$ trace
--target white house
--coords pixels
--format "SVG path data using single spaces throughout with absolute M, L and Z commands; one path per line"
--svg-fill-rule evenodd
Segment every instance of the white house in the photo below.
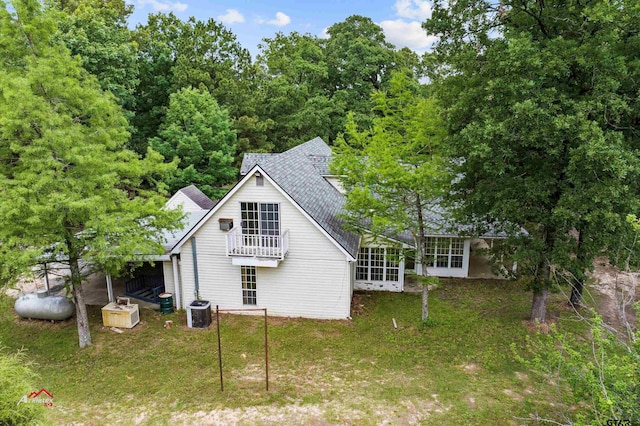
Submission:
M 215 202 L 211 200 L 208 196 L 203 193 L 194 185 L 190 185 L 177 191 L 167 202 L 164 206 L 168 209 L 174 209 L 180 206 L 184 212 L 188 213 L 202 211 L 207 211 L 215 206 Z
M 168 236 L 165 255 L 161 257 L 165 290 L 174 293 L 176 305 L 185 309 L 193 300 L 203 299 L 221 307 L 234 309 L 252 307 L 267 308 L 270 315 L 331 319 L 348 318 L 353 289 L 403 291 L 405 266 L 397 244 L 385 244 L 345 229 L 340 218 L 345 200 L 339 180 L 327 172 L 332 149 L 321 139 L 316 138 L 281 154 L 246 154 L 241 169 L 241 180 L 217 203 L 200 199 L 194 186 L 180 190 L 167 204 L 168 208 L 181 204 L 188 215 L 187 223 L 182 232 Z M 470 240 L 452 235 L 434 235 L 429 237 L 427 250 L 432 260 L 427 266 L 429 274 L 441 276 L 466 277 L 469 269 Z M 411 241 L 402 241 L 408 248 Z

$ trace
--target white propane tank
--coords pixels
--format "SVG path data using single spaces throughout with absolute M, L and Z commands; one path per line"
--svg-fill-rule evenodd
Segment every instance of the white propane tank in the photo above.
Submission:
M 74 303 L 63 296 L 48 296 L 46 291 L 39 291 L 38 294 L 26 294 L 19 297 L 16 301 L 14 307 L 16 312 L 20 317 L 25 318 L 49 320 L 64 320 L 70 318 L 73 314 L 75 307 Z

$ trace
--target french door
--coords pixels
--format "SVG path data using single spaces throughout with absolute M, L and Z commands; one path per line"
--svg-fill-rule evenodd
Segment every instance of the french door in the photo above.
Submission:
M 241 202 L 242 233 L 245 245 L 265 247 L 278 247 L 279 243 L 280 227 L 279 204 L 274 203 Z

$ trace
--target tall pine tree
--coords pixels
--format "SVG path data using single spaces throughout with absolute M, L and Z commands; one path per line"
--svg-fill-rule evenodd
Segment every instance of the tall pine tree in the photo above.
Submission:
M 42 259 L 50 256 L 67 264 L 70 272 L 68 283 L 75 303 L 80 347 L 91 345 L 91 338 L 82 287 L 86 274 L 98 269 L 114 273 L 135 256 L 163 252 L 158 236 L 161 229 L 177 227 L 180 213 L 162 210 L 164 199 L 158 194 L 157 181 L 171 166 L 163 164 L 161 156 L 151 150 L 144 159 L 122 148 L 129 136 L 122 111 L 111 94 L 102 91 L 95 77 L 89 75 L 61 42 L 55 41 L 56 27 L 51 10 L 44 8 L 39 0 L 16 0 L 9 5 L 0 2 L 0 200 L 0 275 L 5 279 L 14 278 Z

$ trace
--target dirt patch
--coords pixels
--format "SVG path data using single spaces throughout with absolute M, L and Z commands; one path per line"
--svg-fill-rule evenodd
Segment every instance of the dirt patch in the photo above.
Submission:
M 503 393 L 508 396 L 512 399 L 518 401 L 522 401 L 523 399 L 522 395 L 509 389 L 505 389 L 504 388 Z
M 364 301 L 365 303 L 365 294 L 361 293 L 354 293 L 352 298 L 351 305 L 351 316 L 358 316 L 364 313 L 365 306 Z
M 22 294 L 35 293 L 39 290 L 46 290 L 46 281 L 44 272 L 40 267 L 36 267 L 30 274 L 21 276 L 13 285 L 12 287 L 5 290 L 5 293 L 12 298 L 17 298 Z M 49 286 L 53 294 L 65 295 L 66 291 L 62 288 L 65 282 L 68 272 L 63 265 L 55 263 L 48 265 L 48 276 Z
M 528 320 L 525 320 L 521 323 L 529 330 L 530 334 L 537 333 L 548 334 L 551 330 L 551 326 L 555 321 L 549 318 L 547 318 L 546 322 L 540 323 L 535 322 L 535 323 Z
M 624 321 L 633 326 L 637 325 L 636 313 L 632 305 L 640 300 L 640 294 L 636 291 L 638 280 L 640 274 L 636 272 L 629 272 L 621 271 L 609 263 L 607 259 L 599 258 L 595 260 L 595 267 L 594 272 L 589 276 L 593 283 L 585 289 L 587 293 L 582 296 L 587 303 L 594 303 L 597 311 L 602 315 L 605 322 L 617 328 L 624 325 Z M 588 293 L 589 287 L 599 294 L 600 298 L 593 295 Z
M 364 398 L 356 398 L 352 400 L 341 402 L 333 401 L 314 404 L 300 404 L 296 403 L 279 406 L 260 406 L 236 408 L 223 408 L 193 413 L 175 413 L 168 423 L 180 425 L 225 425 L 229 424 L 248 425 L 284 424 L 293 425 L 349 425 L 366 423 L 408 425 L 424 423 L 433 414 L 446 412 L 450 408 L 443 406 L 438 400 L 411 400 L 398 403 L 382 403 Z
M 467 396 L 466 399 L 468 406 L 472 409 L 476 409 L 477 407 L 477 403 L 474 397 L 470 396 Z
M 405 275 L 405 279 L 403 289 L 404 293 L 422 293 L 423 289 L 418 277 L 414 275 Z
M 464 372 L 471 374 L 473 374 L 477 373 L 480 369 L 480 367 L 476 364 L 473 363 L 469 364 L 464 364 L 460 366 Z

